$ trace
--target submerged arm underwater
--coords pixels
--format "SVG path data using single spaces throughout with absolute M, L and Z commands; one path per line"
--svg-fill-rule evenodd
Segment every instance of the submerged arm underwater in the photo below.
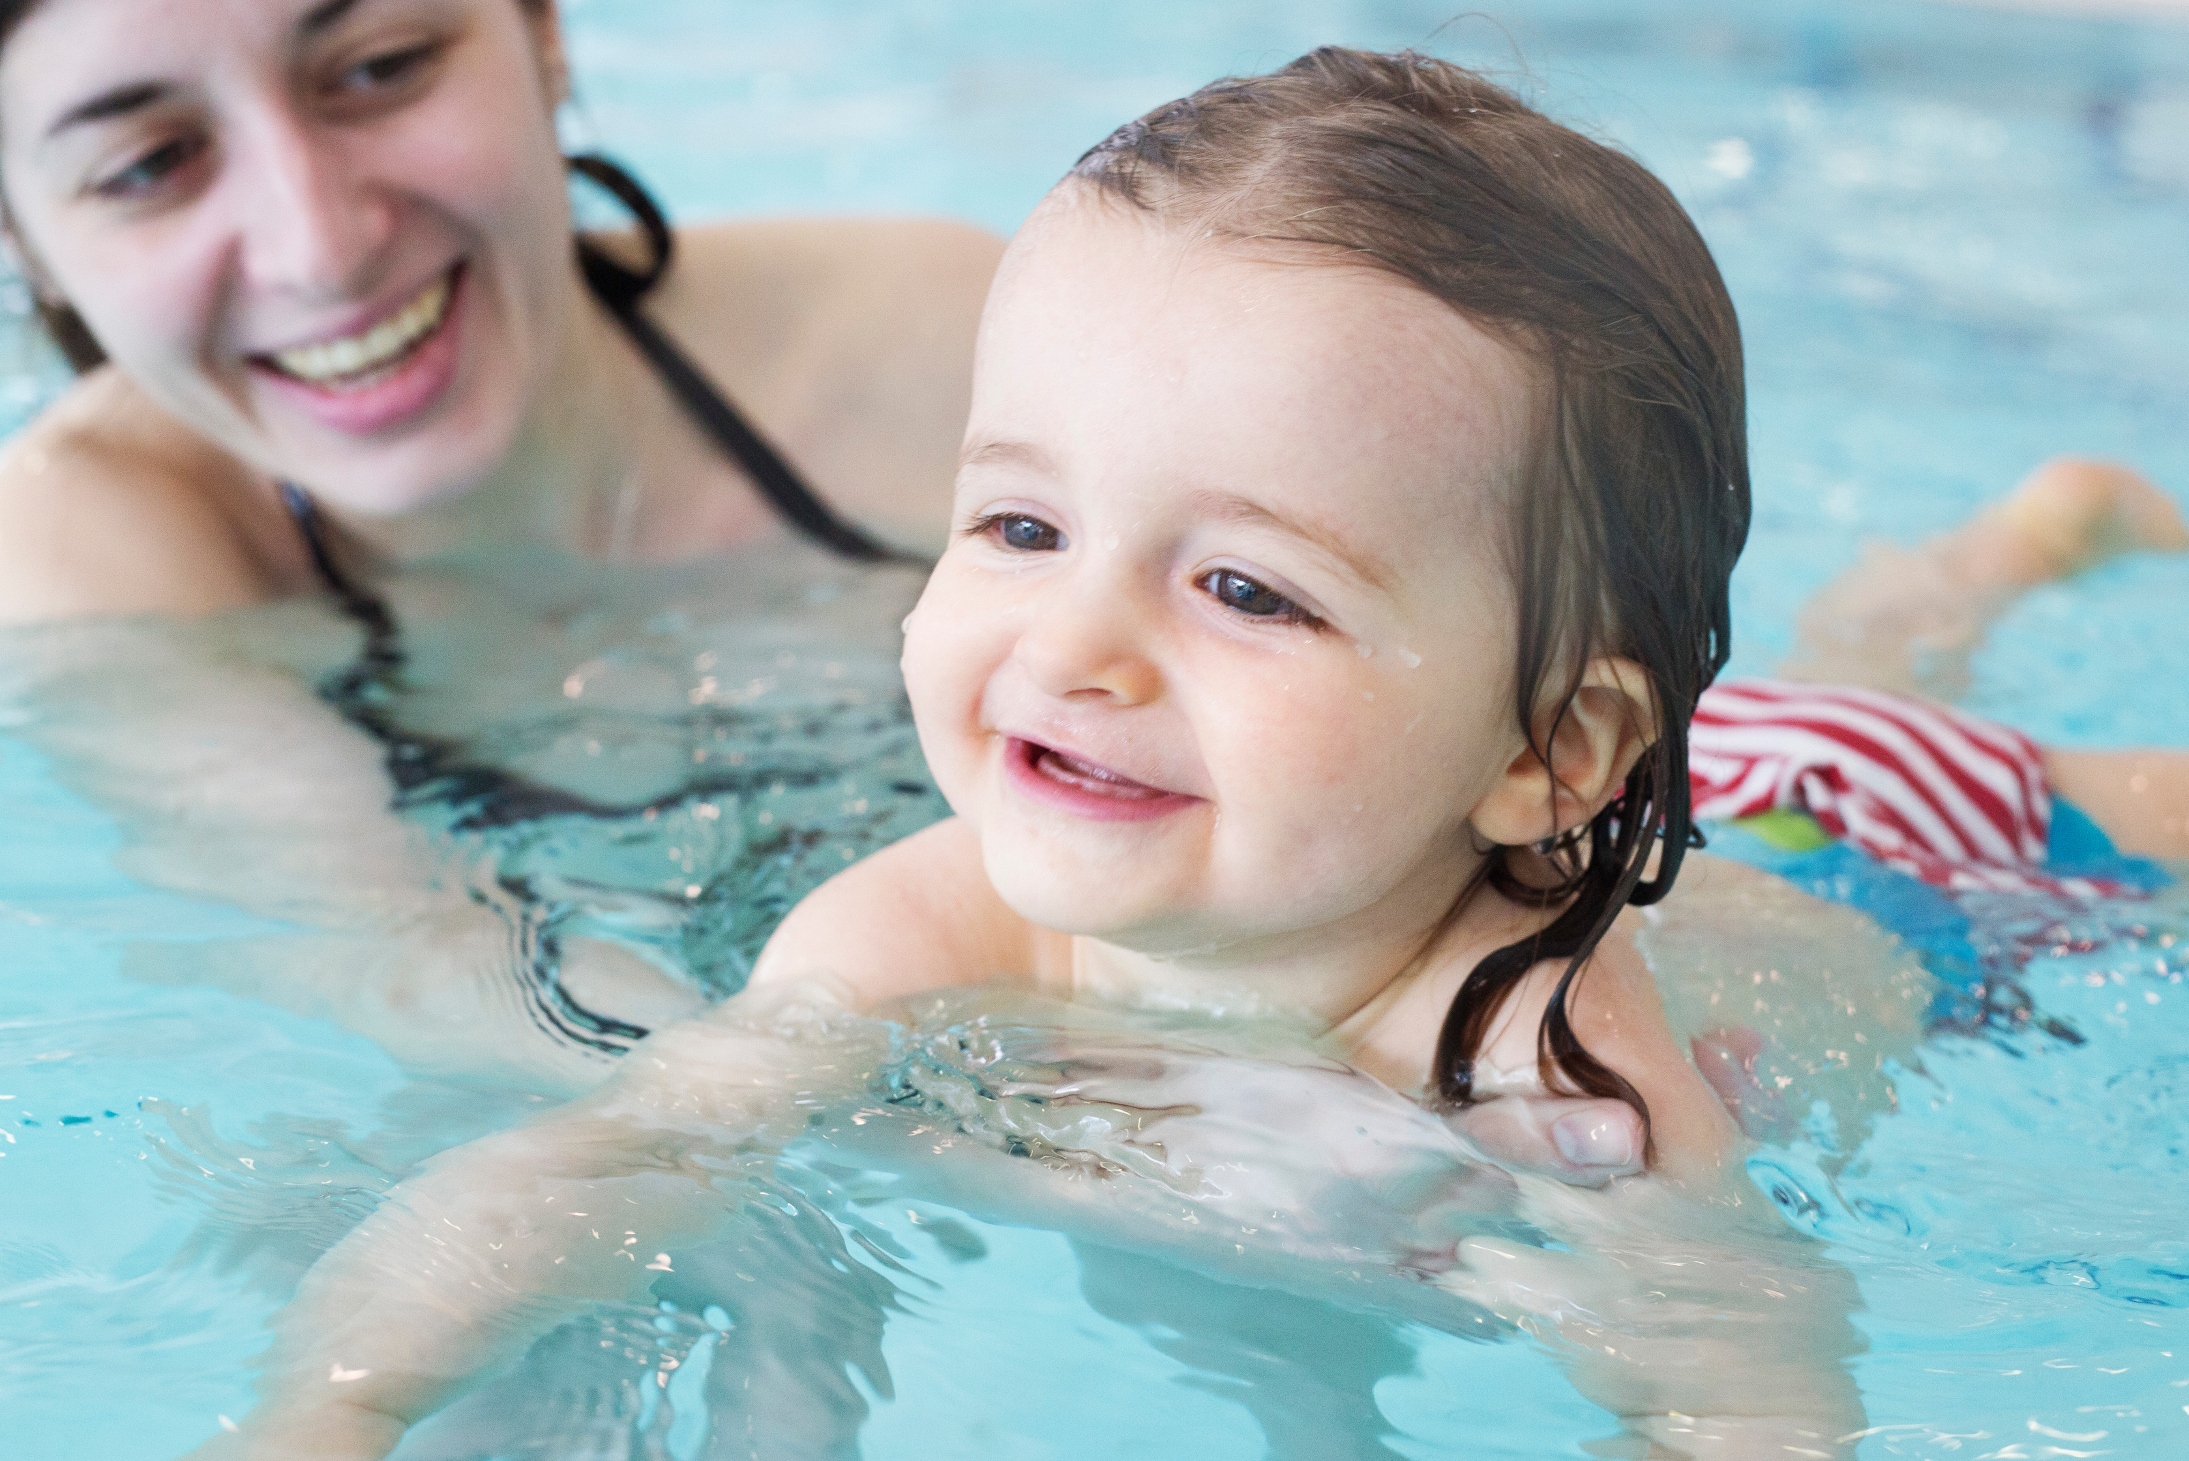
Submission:
M 590 939 L 543 950 L 513 897 L 454 858 L 395 810 L 382 746 L 344 721 L 307 687 L 314 670 L 347 652 L 349 638 L 314 610 L 294 608 L 200 623 L 112 622 L 10 631 L 0 669 L 0 691 L 15 710 L 13 732 L 51 757 L 59 778 L 117 820 L 124 839 L 117 864 L 149 885 L 233 906 L 268 923 L 264 934 L 202 942 L 144 942 L 130 949 L 127 971 L 145 980 L 210 983 L 358 1031 L 419 1072 L 494 1080 L 567 1096 L 592 1086 L 613 1066 L 613 1056 L 558 1036 L 541 1011 L 542 972 L 634 1022 L 664 1025 L 693 1011 L 697 999 L 632 954 Z
M 319 1261 L 275 1324 L 275 1341 L 264 1361 L 263 1402 L 235 1433 L 219 1435 L 192 1455 L 199 1461 L 310 1456 L 328 1461 L 383 1457 L 417 1423 L 495 1367 L 519 1358 L 531 1341 L 586 1305 L 639 1300 L 669 1266 L 668 1251 L 718 1231 L 733 1220 L 780 1146 L 802 1132 L 815 1105 L 863 1086 L 889 1049 L 884 1026 L 845 1016 L 827 990 L 808 1003 L 795 991 L 765 1005 L 745 998 L 649 1040 L 599 1090 L 531 1123 L 455 1149 L 394 1190 L 382 1207 Z
M 933 1179 L 966 1211 L 1143 1245 L 1219 1238 L 1225 1263 L 1246 1262 L 1280 1288 L 1312 1288 L 1338 1274 L 1358 1302 L 1363 1276 L 1420 1293 L 1423 1279 L 1541 1339 L 1582 1393 L 1622 1418 L 1631 1434 L 1685 1455 L 1841 1455 L 1863 1412 L 1843 1361 L 1858 1350 L 1851 1279 L 1739 1176 L 1723 1191 L 1684 1191 L 1656 1178 L 1581 1193 L 1523 1174 L 1518 1213 L 1572 1251 L 1513 1241 L 1462 1220 L 1451 1238 L 1410 1246 L 1412 1234 L 1435 1229 L 1413 1157 L 1442 1155 L 1447 1187 L 1471 1170 L 1449 1127 L 1388 1089 L 1329 1062 L 1176 1061 L 1089 1024 L 1019 1052 L 1059 1074 L 1023 1112 L 973 1111 L 1025 1075 L 1016 1065 L 972 1081 L 943 1067 L 918 1129 L 953 1149 Z M 893 1058 L 893 1027 L 843 1013 L 866 1002 L 838 980 L 764 979 L 759 989 L 648 1040 L 608 1084 L 543 1119 L 447 1154 L 391 1193 L 384 1207 L 321 1260 L 281 1319 L 266 1363 L 265 1404 L 198 1457 L 381 1457 L 411 1427 L 588 1305 L 641 1302 L 670 1260 L 657 1256 L 720 1233 L 768 1177 L 776 1152 Z M 1035 1160 L 1008 1155 L 972 1127 L 1015 1121 Z M 1479 1168 L 1460 1208 L 1513 1188 Z M 1260 1230 L 1268 1251 L 1231 1258 L 1229 1238 Z

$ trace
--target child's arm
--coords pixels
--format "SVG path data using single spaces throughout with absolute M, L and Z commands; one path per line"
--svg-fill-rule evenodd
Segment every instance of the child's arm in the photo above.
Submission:
M 855 1013 L 897 993 L 1020 971 L 1023 932 L 980 878 L 977 845 L 948 822 L 896 845 L 834 879 L 797 907 L 765 950 L 751 989 L 712 1012 L 643 1041 L 601 1089 L 534 1122 L 448 1152 L 394 1190 L 380 1209 L 319 1261 L 279 1319 L 263 1385 L 265 1399 L 240 1432 L 211 1441 L 200 1457 L 375 1459 L 393 1449 L 409 1426 L 449 1401 L 473 1375 L 520 1355 L 531 1340 L 584 1304 L 639 1300 L 679 1244 L 708 1234 L 736 1213 L 743 1174 L 764 1172 L 768 1153 L 797 1135 L 813 1105 L 861 1085 L 887 1052 L 885 1036 Z
M 1863 1408 L 1842 1360 L 1860 1346 L 1848 1317 L 1857 1301 L 1852 1280 L 1811 1242 L 1788 1228 L 1744 1174 L 1742 1135 L 1715 1091 L 1681 1049 L 1665 1015 L 1655 979 L 1624 926 L 1605 939 L 1568 995 L 1570 1023 L 1585 1049 L 1631 1083 L 1649 1106 L 1655 1181 L 1623 1184 L 1599 1196 L 1537 1181 L 1525 1185 L 1529 1215 L 1572 1245 L 1571 1254 L 1472 1239 L 1444 1283 L 1564 1350 L 1577 1388 L 1652 1440 L 1696 1455 L 1843 1454 L 1837 1438 L 1861 1429 Z M 1477 1067 L 1526 1095 L 1535 1083 L 1536 1031 L 1564 964 L 1547 963 L 1533 970 L 1501 1011 Z
M 1634 1085 L 1651 1112 L 1653 1171 L 1671 1182 L 1625 1183 L 1600 1196 L 1524 1180 L 1524 1213 L 1571 1245 L 1569 1254 L 1487 1240 L 1469 1240 L 1444 1284 L 1540 1336 L 1570 1361 L 1574 1386 L 1641 1434 L 1682 1453 L 1758 1457 L 1762 1454 L 1846 1454 L 1841 1438 L 1863 1427 L 1863 1405 L 1844 1361 L 1862 1345 L 1849 1316 L 1859 1302 L 1853 1279 L 1803 1233 L 1791 1230 L 1741 1169 L 1746 1144 L 1718 1092 L 1693 1063 L 1667 1020 L 1656 977 L 1691 977 L 1687 970 L 1651 970 L 1630 931 L 1645 913 L 1628 913 L 1575 981 L 1567 1007 L 1582 1047 Z M 1765 875 L 1699 858 L 1696 884 L 1675 897 L 1676 912 L 1710 899 L 1688 916 L 1744 916 L 1764 925 L 1763 941 L 1798 957 L 1892 957 L 1889 939 L 1856 940 L 1851 911 L 1822 906 Z M 1477 1071 L 1502 1071 L 1518 1094 L 1534 1090 L 1534 1039 L 1563 963 L 1532 969 L 1493 1026 Z M 1720 947 L 1721 960 L 1763 952 L 1761 948 Z

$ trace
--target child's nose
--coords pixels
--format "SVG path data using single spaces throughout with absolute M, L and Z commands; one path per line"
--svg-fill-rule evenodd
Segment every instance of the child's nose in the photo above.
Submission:
M 1159 697 L 1162 689 L 1162 672 L 1147 652 L 1143 630 L 1135 613 L 1110 595 L 1091 595 L 1060 584 L 1061 591 L 1049 597 L 1017 642 L 1016 659 L 1035 686 L 1044 693 L 1062 699 L 1103 699 L 1122 705 L 1143 705 Z

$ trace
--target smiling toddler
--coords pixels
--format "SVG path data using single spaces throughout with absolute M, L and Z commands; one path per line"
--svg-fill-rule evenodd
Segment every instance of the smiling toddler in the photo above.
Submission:
M 1543 1082 L 1645 1107 L 1665 1163 L 1715 1162 L 1723 1117 L 1654 1021 L 1646 978 L 1609 932 L 1621 908 L 1665 893 L 1688 843 L 1685 723 L 1727 649 L 1727 581 L 1748 516 L 1740 352 L 1735 316 L 1705 246 L 1669 192 L 1635 162 L 1545 119 L 1471 73 L 1420 58 L 1321 52 L 1274 76 L 1216 86 L 1127 127 L 1088 155 L 1031 219 L 1008 255 L 985 315 L 951 545 L 907 625 L 906 678 L 928 760 L 957 817 L 847 873 L 792 915 L 761 962 L 755 985 L 833 974 L 859 1004 L 944 984 L 1016 976 L 1065 994 L 1286 1010 L 1327 1031 L 1348 1059 L 1399 1089 L 1457 1103 Z

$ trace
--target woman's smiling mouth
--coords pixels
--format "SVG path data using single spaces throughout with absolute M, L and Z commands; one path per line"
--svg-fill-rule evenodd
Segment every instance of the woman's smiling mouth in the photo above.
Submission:
M 326 388 L 339 389 L 364 383 L 364 378 L 399 361 L 439 327 L 446 315 L 452 292 L 452 276 L 444 273 L 406 304 L 369 328 L 350 336 L 276 352 L 267 358 L 286 375 Z
M 1004 748 L 1006 772 L 1011 784 L 1030 798 L 1092 821 L 1144 821 L 1162 818 L 1200 803 L 1202 799 L 1144 784 L 1077 755 L 1017 737 L 1009 737 Z
M 349 434 L 366 435 L 396 426 L 420 414 L 438 400 L 454 377 L 458 360 L 458 319 L 466 271 L 461 262 L 435 278 L 410 299 L 368 325 L 342 337 L 294 346 L 251 358 L 260 376 L 324 425 Z

